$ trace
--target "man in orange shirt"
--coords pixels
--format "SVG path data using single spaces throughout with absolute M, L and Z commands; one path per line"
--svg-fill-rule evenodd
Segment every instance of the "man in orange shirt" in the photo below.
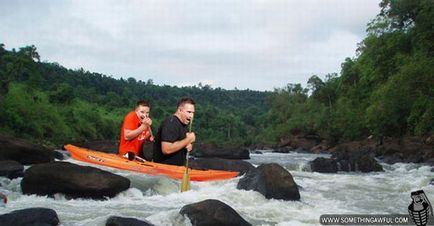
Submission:
M 149 117 L 150 108 L 150 104 L 145 101 L 141 100 L 136 103 L 135 110 L 130 112 L 125 116 L 121 130 L 120 138 L 119 153 L 121 156 L 125 156 L 132 160 L 136 156 L 144 157 L 141 152 L 144 141 L 148 139 L 149 141 L 153 142 L 154 138 L 152 135 L 151 128 L 152 121 Z

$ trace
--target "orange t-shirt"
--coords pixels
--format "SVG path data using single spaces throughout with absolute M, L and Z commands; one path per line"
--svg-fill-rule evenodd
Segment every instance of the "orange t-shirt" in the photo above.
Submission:
M 140 125 L 140 121 L 135 111 L 131 111 L 125 116 L 121 130 L 120 138 L 119 153 L 120 155 L 124 155 L 128 152 L 132 152 L 136 155 L 139 155 L 140 151 L 145 140 L 149 138 L 150 136 L 149 127 L 143 131 L 140 135 L 130 140 L 126 140 L 124 136 L 124 130 L 126 129 L 133 130 L 137 129 Z

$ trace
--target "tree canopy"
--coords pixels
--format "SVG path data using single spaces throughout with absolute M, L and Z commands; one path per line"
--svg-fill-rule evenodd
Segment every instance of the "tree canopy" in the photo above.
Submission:
M 311 75 L 306 89 L 299 84 L 288 84 L 271 92 L 264 92 L 249 90 L 226 90 L 199 83 L 197 87 L 156 86 L 151 79 L 144 81 L 128 78 L 117 79 L 101 74 L 80 69 L 67 69 L 56 63 L 42 62 L 35 46 L 31 45 L 18 49 L 6 50 L 4 44 L 0 44 L 0 132 L 51 143 L 59 144 L 70 141 L 81 141 L 97 139 L 117 139 L 124 114 L 131 110 L 137 100 L 142 99 L 151 101 L 151 115 L 154 120 L 154 131 L 163 119 L 174 112 L 177 100 L 184 96 L 191 96 L 197 101 L 195 127 L 200 142 L 240 144 L 275 143 L 281 138 L 295 133 L 318 134 L 333 143 L 349 141 L 373 135 L 377 137 L 414 135 L 422 136 L 434 133 L 434 0 L 384 0 L 380 3 L 381 11 L 367 26 L 368 36 L 358 45 L 357 57 L 344 59 L 339 73 L 329 73 L 322 79 L 317 75 Z

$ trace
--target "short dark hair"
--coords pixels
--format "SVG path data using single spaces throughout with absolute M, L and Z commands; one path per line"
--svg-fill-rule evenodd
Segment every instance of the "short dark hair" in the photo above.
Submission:
M 144 100 L 141 100 L 137 101 L 137 102 L 135 106 L 135 109 L 140 106 L 143 106 L 151 108 L 151 106 L 149 102 Z
M 181 107 L 186 104 L 190 104 L 195 105 L 195 101 L 192 98 L 188 97 L 183 97 L 178 101 L 177 108 Z

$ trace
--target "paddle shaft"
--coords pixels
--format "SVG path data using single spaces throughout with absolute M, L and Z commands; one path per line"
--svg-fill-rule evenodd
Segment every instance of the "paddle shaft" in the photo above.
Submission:
M 190 190 L 190 179 L 188 170 L 189 156 L 189 151 L 187 150 L 186 156 L 185 169 L 181 184 L 181 192 L 187 191 Z M 190 131 L 191 133 L 192 129 L 193 118 L 191 118 L 189 126 L 189 133 Z

